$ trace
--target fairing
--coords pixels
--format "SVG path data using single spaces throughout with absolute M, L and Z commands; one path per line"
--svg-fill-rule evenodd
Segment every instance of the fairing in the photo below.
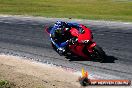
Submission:
M 81 25 L 79 26 L 83 29 L 80 29 L 85 31 L 81 33 L 80 34 L 79 29 L 72 28 L 70 31 L 72 35 L 78 38 L 78 42 L 80 43 L 84 40 L 90 40 L 91 42 L 92 38 L 92 35 L 91 30 L 83 25 Z
M 92 42 L 92 35 L 91 30 L 83 25 L 81 25 L 79 26 L 83 29 L 81 29 L 82 32 L 79 31 L 81 30 L 74 28 L 73 27 L 70 31 L 72 36 L 79 38 L 78 39 L 78 43 L 70 46 L 69 47 L 73 53 L 74 52 L 76 55 L 81 56 L 87 58 L 88 58 L 88 55 L 84 54 L 83 50 L 85 47 L 86 46 L 88 47 L 86 47 L 88 51 L 89 53 L 89 51 L 92 52 L 92 48 L 97 44 Z M 89 44 L 91 45 L 87 45 L 85 44 L 81 42 L 85 40 L 88 40 L 93 43 Z

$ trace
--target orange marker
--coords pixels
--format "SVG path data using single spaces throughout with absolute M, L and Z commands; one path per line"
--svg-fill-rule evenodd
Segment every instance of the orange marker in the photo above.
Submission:
M 88 79 L 88 72 L 86 70 L 86 73 L 83 67 L 82 69 L 82 77 L 87 77 Z

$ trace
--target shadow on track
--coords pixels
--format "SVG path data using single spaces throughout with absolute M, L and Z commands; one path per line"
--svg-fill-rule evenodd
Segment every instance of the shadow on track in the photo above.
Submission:
M 69 59 L 69 61 L 87 61 L 100 62 L 96 60 L 92 60 L 89 58 L 85 58 L 74 56 L 66 56 L 67 59 Z M 114 56 L 110 56 L 106 55 L 106 57 L 104 61 L 99 63 L 115 63 L 115 60 L 119 60 L 115 57 Z
M 106 59 L 101 63 L 115 63 L 115 60 L 119 60 L 115 57 L 113 56 L 106 56 Z

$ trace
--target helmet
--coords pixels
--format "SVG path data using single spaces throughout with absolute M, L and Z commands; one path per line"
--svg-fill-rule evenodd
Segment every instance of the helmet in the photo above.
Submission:
M 62 34 L 63 32 L 62 28 L 58 28 L 54 31 L 58 34 Z
M 64 33 L 65 26 L 65 22 L 59 21 L 58 21 L 54 24 L 55 30 L 56 32 L 61 34 Z

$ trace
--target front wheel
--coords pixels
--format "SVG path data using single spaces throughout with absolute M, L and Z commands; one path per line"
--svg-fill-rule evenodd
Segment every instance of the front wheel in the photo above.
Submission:
M 91 55 L 92 58 L 101 62 L 103 62 L 105 59 L 106 55 L 102 48 L 97 45 L 94 47 L 93 48 L 93 53 Z

